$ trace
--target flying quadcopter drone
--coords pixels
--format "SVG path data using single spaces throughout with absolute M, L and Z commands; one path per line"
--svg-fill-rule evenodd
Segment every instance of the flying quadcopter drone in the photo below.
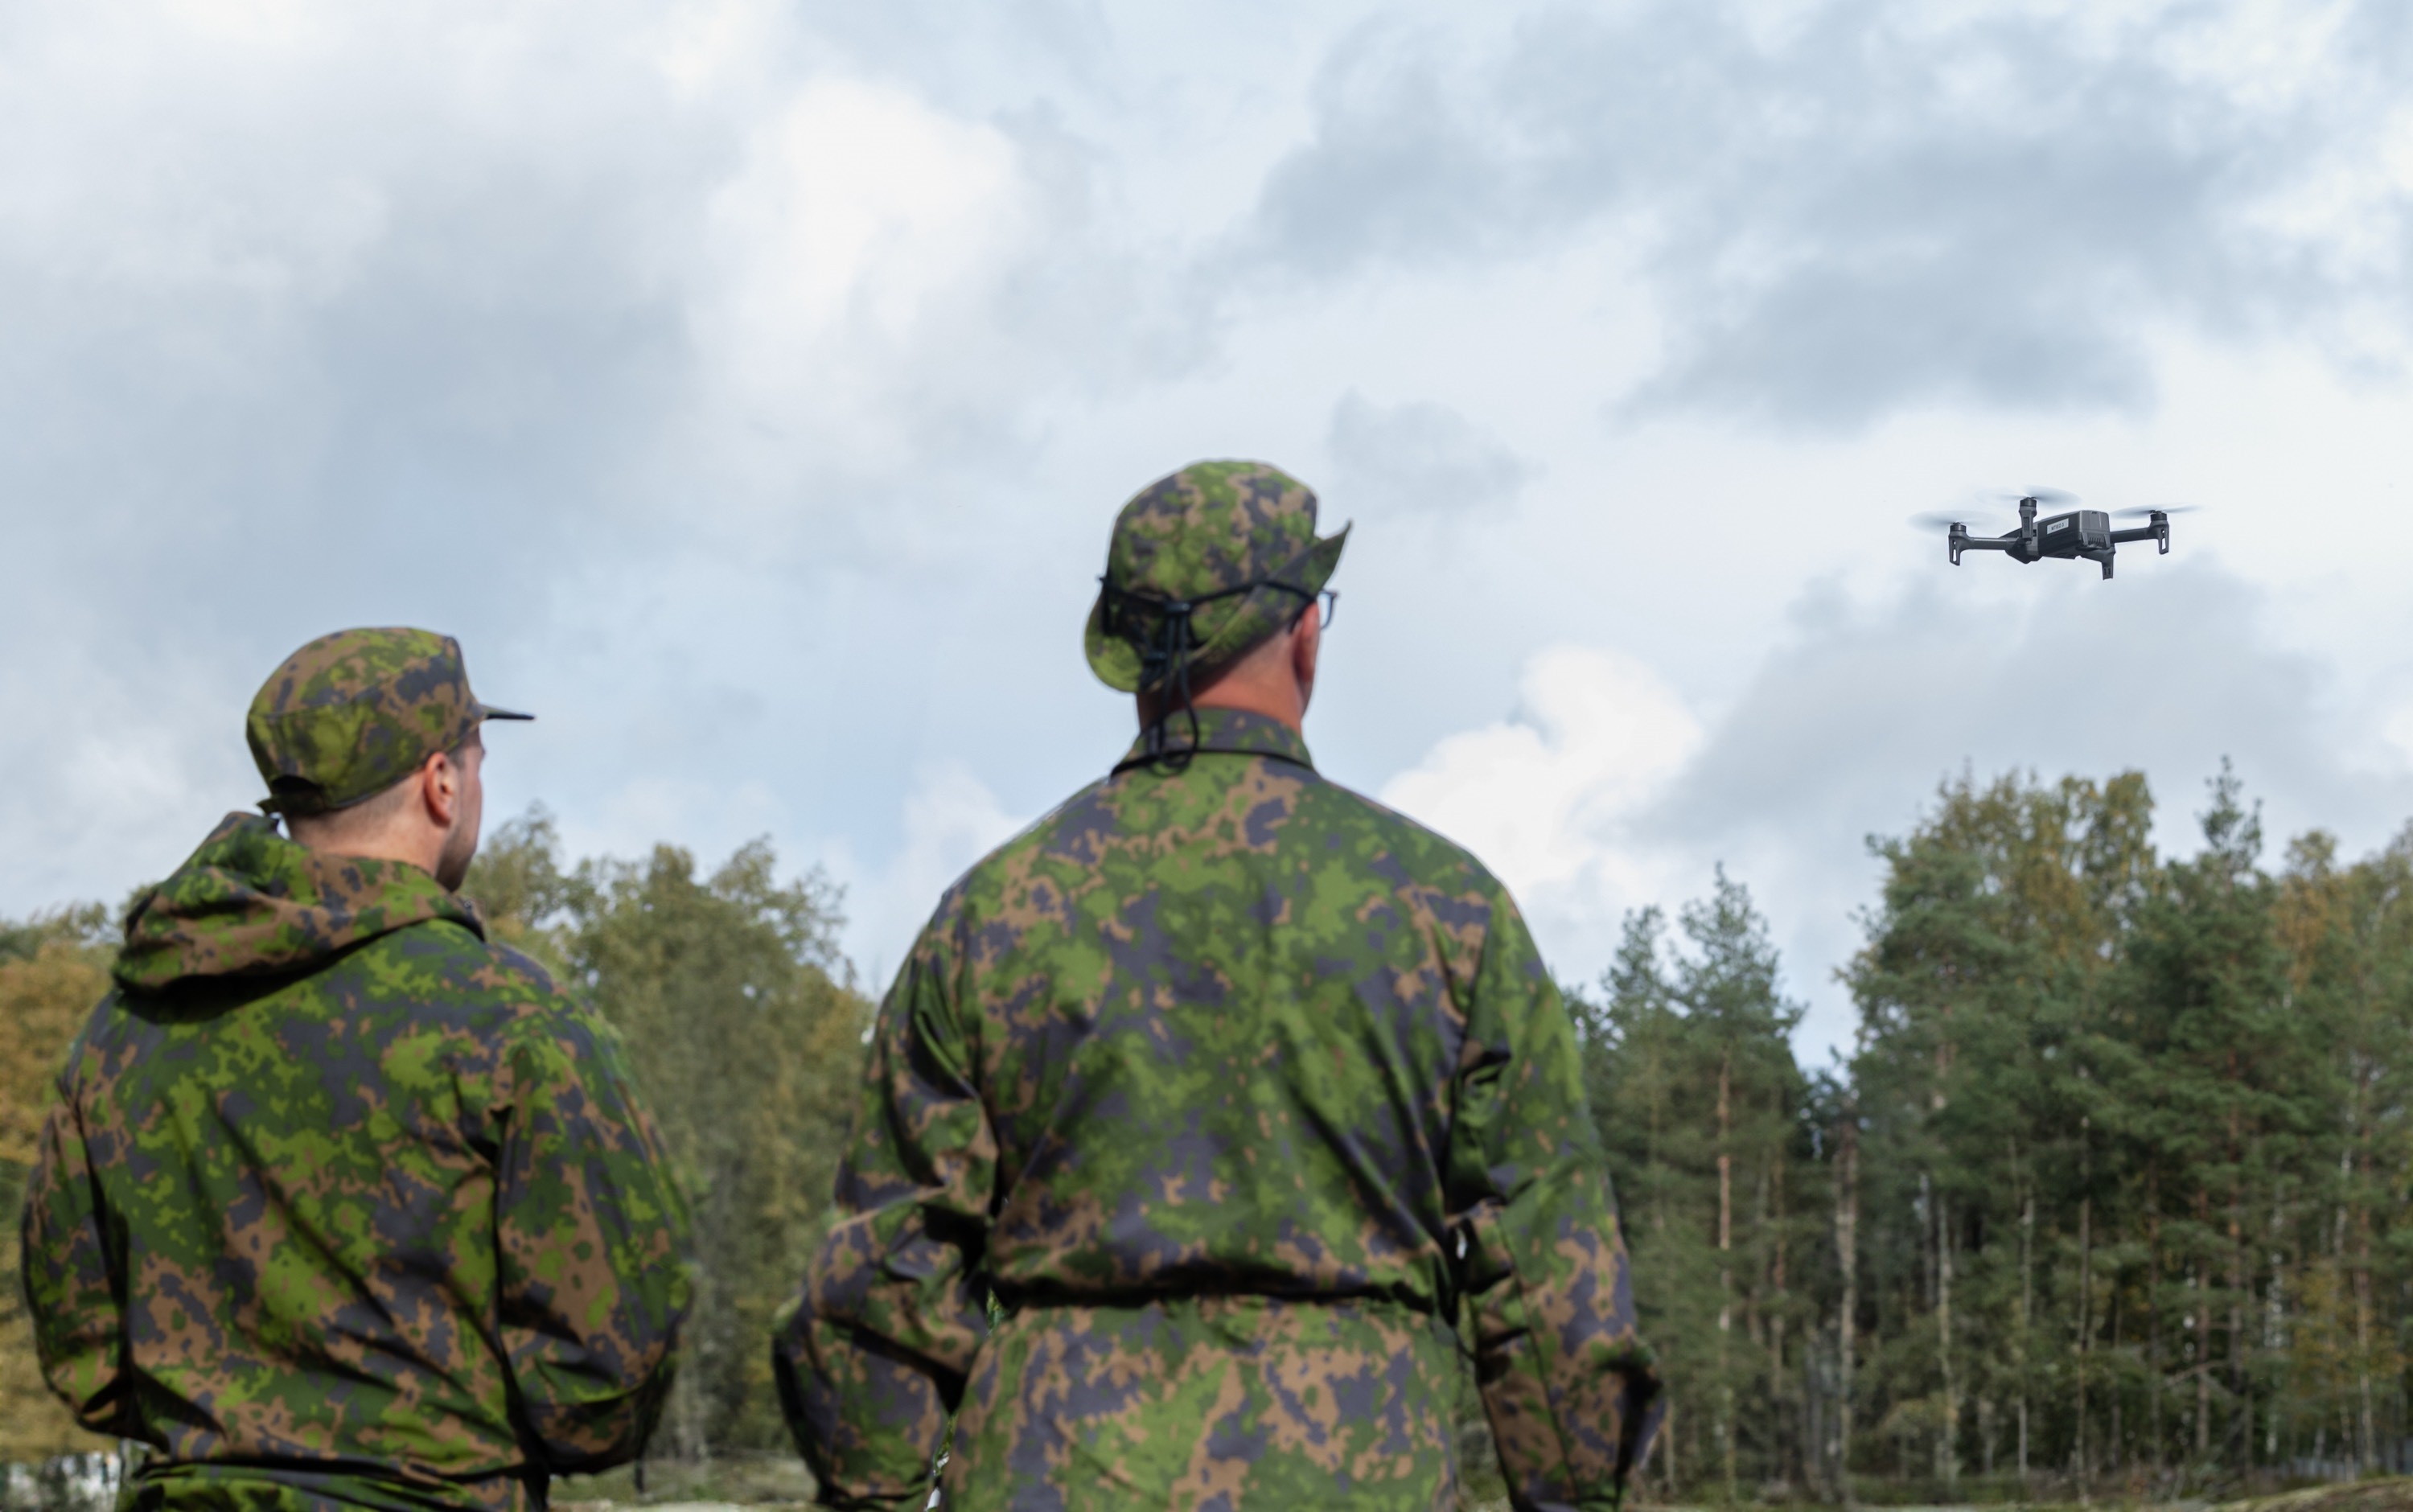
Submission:
M 2002 551 L 2026 565 L 2047 557 L 2097 561 L 2104 580 L 2112 578 L 2114 552 L 2119 543 L 2154 540 L 2162 556 L 2169 553 L 2169 516 L 2193 507 L 2180 505 L 2116 511 L 2119 517 L 2147 516 L 2146 525 L 2125 528 L 2112 527 L 2113 512 L 2076 508 L 2038 519 L 2039 506 L 2078 503 L 2076 495 L 2051 489 L 2036 489 L 2018 497 L 2020 527 L 1998 536 L 1972 535 L 1964 517 L 1936 511 L 1913 517 L 1913 524 L 1924 528 L 1946 525 L 1948 560 L 1957 567 L 1964 551 Z

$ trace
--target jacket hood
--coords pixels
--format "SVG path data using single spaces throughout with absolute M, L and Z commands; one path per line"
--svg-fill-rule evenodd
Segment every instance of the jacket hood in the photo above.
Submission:
M 447 919 L 485 935 L 474 905 L 446 890 L 431 874 L 408 863 L 325 854 L 308 850 L 279 834 L 272 822 L 255 814 L 229 814 L 173 875 L 141 897 L 130 912 L 111 975 L 127 989 L 154 991 L 188 979 L 262 976 L 307 970 L 345 948 L 424 920 Z

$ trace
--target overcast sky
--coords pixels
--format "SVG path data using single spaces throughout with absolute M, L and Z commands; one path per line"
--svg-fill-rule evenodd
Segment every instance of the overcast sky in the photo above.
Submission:
M 1770 914 L 1813 1061 L 1851 1032 L 1834 979 L 1876 882 L 1863 838 L 1909 827 L 1949 773 L 2148 771 L 2169 848 L 2191 851 L 2205 779 L 2229 756 L 2279 838 L 2318 825 L 2368 851 L 2413 817 L 2413 596 L 2405 591 L 2413 266 L 2413 9 L 2400 4 L 1634 0 L 1620 4 L 719 4 L 0 0 L 0 913 L 126 893 L 260 793 L 240 734 L 252 689 L 303 639 L 349 624 L 420 623 L 461 636 L 481 694 L 542 716 L 493 740 L 490 805 L 553 808 L 574 852 L 633 854 L 667 839 L 716 859 L 756 834 L 848 885 L 853 959 L 883 975 L 955 873 L 1116 758 L 1131 714 L 1086 672 L 1077 639 L 1116 508 L 1149 480 L 1201 456 L 1260 456 L 1302 476 L 1354 531 L 1310 737 L 1323 770 L 1468 842 L 1517 890 L 1562 978 L 1596 977 L 1626 908 L 1699 896 L 1723 860 Z M 1956 571 L 1903 517 L 2041 482 L 2109 508 L 2188 501 L 2169 556 L 2125 549 L 2118 571 L 1976 557 Z

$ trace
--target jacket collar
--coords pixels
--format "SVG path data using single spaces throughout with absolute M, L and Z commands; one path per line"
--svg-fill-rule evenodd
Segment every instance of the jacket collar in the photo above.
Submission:
M 1198 724 L 1197 754 L 1232 754 L 1277 759 L 1313 770 L 1311 757 L 1300 733 L 1276 719 L 1250 712 L 1213 706 L 1195 709 Z M 1151 763 L 1146 731 L 1136 738 L 1115 770 L 1163 769 L 1167 757 L 1177 762 L 1189 746 L 1189 719 L 1178 713 L 1165 722 L 1165 750 Z

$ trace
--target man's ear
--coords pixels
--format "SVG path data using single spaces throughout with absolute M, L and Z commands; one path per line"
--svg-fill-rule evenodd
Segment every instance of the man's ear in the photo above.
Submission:
M 1320 649 L 1321 618 L 1318 607 L 1312 603 L 1297 622 L 1291 642 L 1291 669 L 1299 689 L 1302 708 L 1311 695 L 1315 681 Z
M 418 773 L 422 808 L 430 821 L 437 829 L 450 829 L 457 817 L 462 800 L 462 773 L 449 753 L 437 752 L 427 757 Z

